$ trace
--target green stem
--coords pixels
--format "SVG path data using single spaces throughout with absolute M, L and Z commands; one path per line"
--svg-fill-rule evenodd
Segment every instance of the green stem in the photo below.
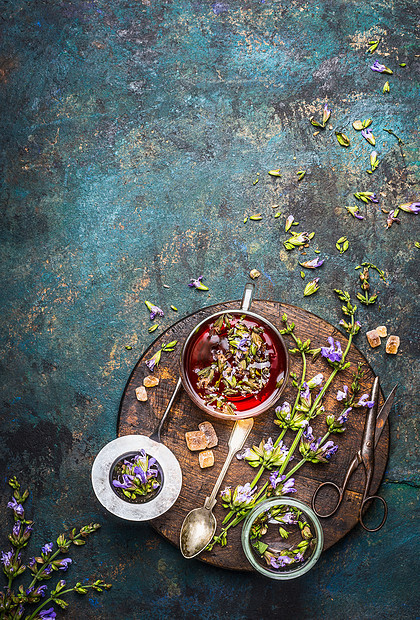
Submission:
M 50 602 L 54 602 L 54 598 L 50 596 L 47 600 L 43 601 L 43 603 L 26 619 L 29 620 L 33 620 L 38 612 Z M 58 593 L 60 597 L 67 593 L 72 592 L 74 588 L 71 588 L 67 590 L 64 590 Z M 86 587 L 91 587 L 89 586 L 83 586 Z

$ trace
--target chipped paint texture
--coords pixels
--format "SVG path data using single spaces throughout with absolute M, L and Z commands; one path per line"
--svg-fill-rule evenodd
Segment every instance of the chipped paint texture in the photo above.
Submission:
M 385 211 L 418 199 L 418 106 L 419 58 L 415 43 L 416 3 L 406 0 L 351 1 L 255 0 L 195 1 L 19 0 L 3 3 L 1 14 L 0 93 L 2 114 L 1 323 L 1 506 L 8 500 L 4 481 L 14 473 L 33 490 L 28 508 L 37 526 L 31 552 L 65 528 L 101 521 L 104 528 L 74 554 L 73 579 L 102 576 L 115 584 L 110 593 L 72 602 L 69 618 L 128 620 L 175 618 L 232 619 L 291 618 L 415 618 L 419 607 L 418 590 L 409 587 L 419 542 L 413 533 L 417 523 L 419 471 L 416 366 L 418 332 L 419 217 L 401 212 L 401 224 L 387 229 Z M 367 259 L 386 271 L 388 287 L 372 273 L 371 282 L 380 302 L 359 312 L 363 333 L 381 323 L 402 339 L 399 354 L 387 357 L 383 346 L 373 351 L 362 336 L 357 343 L 379 375 L 385 393 L 398 381 L 397 403 L 391 415 L 391 452 L 382 492 L 390 506 L 389 520 L 383 531 L 369 536 L 358 528 L 326 553 L 304 582 L 277 585 L 256 576 L 232 574 L 186 560 L 147 526 L 117 523 L 103 513 L 93 497 L 89 479 L 93 459 L 102 446 L 115 437 L 118 408 L 123 388 L 138 357 L 174 319 L 169 306 L 176 305 L 179 318 L 207 305 L 240 297 L 251 268 L 261 271 L 256 296 L 301 305 L 338 326 L 341 311 L 331 289 L 360 290 L 354 267 Z M 301 223 L 293 230 L 316 231 L 306 255 L 283 249 L 285 219 L 290 213 Z M 324 259 L 318 294 L 304 299 L 299 261 L 313 259 L 315 247 Z M 366 174 L 371 147 L 352 127 L 353 120 L 372 118 L 380 166 L 372 175 Z M 365 221 L 354 219 L 346 210 L 357 191 L 376 191 L 381 204 L 358 205 Z M 369 68 L 375 59 L 393 69 L 390 94 L 382 95 L 384 77 Z M 144 299 L 151 300 L 166 312 L 154 335 Z M 326 129 L 317 133 L 308 118 L 321 118 L 325 103 L 333 111 Z M 342 234 L 349 238 L 349 251 L 339 256 L 334 243 Z M 203 275 L 209 292 L 188 288 L 188 281 Z M 335 130 L 350 136 L 349 149 L 338 146 Z M 366 53 L 370 39 L 381 41 L 374 54 Z M 402 145 L 382 127 L 392 128 L 404 141 Z M 10 515 L 0 511 L 3 534 Z M 267 171 L 280 168 L 280 178 L 269 177 Z M 305 178 L 298 184 L 296 171 L 306 170 Z M 261 221 L 243 220 L 261 212 Z

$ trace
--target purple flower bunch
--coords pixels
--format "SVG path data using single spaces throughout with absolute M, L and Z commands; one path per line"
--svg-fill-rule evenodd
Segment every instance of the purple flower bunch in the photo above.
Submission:
M 271 488 L 275 495 L 284 495 L 297 492 L 295 487 L 294 489 L 295 482 L 295 478 L 290 478 L 286 481 L 286 475 L 280 475 L 279 470 L 272 472 L 269 477 L 269 483 Z
M 323 442 L 321 437 L 316 440 L 312 433 L 312 429 L 309 425 L 302 435 L 299 447 L 299 450 L 303 458 L 314 463 L 327 463 L 331 459 L 332 455 L 336 453 L 339 447 L 332 441 Z
M 328 337 L 329 347 L 321 347 L 321 355 L 327 359 L 331 366 L 336 366 L 341 363 L 343 355 L 340 342 L 336 340 L 334 345 L 334 340 L 332 336 Z
M 155 458 L 151 457 L 143 449 L 136 455 L 125 459 L 116 465 L 115 472 L 116 477 L 112 482 L 114 487 L 120 489 L 127 498 L 134 499 L 138 496 L 144 496 L 160 487 L 159 472 L 156 466 L 157 462 Z

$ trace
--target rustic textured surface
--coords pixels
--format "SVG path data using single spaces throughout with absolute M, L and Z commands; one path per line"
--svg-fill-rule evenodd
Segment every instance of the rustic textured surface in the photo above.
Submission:
M 420 604 L 413 577 L 418 566 L 418 329 L 419 216 L 401 213 L 401 224 L 385 229 L 385 216 L 378 205 L 360 205 L 365 221 L 354 220 L 344 207 L 355 204 L 354 191 L 376 190 L 386 210 L 418 198 L 418 48 L 414 37 L 418 5 L 410 0 L 321 0 L 316 4 L 299 0 L 224 0 L 219 2 L 154 0 L 1 0 L 0 7 L 1 48 L 0 61 L 2 200 L 1 237 L 2 282 L 1 297 L 1 507 L 9 498 L 5 479 L 14 472 L 33 490 L 27 508 L 36 523 L 30 554 L 62 529 L 94 520 L 104 528 L 75 553 L 69 581 L 102 575 L 115 586 L 108 594 L 75 599 L 65 617 L 94 619 L 227 618 L 415 618 Z M 379 294 L 378 304 L 358 309 L 363 328 L 355 343 L 381 378 L 384 394 L 399 382 L 395 408 L 391 414 L 390 458 L 381 490 L 391 509 L 383 531 L 367 535 L 359 526 L 322 556 L 314 571 L 296 582 L 279 585 L 254 575 L 240 575 L 185 559 L 147 524 L 137 527 L 112 521 L 95 502 L 89 479 L 91 463 L 102 446 L 115 437 L 119 400 L 133 366 L 157 335 L 180 318 L 208 305 L 240 297 L 250 269 L 260 269 L 257 297 L 299 305 L 337 326 L 342 314 L 333 287 L 359 291 L 355 265 L 368 259 L 386 271 L 388 286 L 372 273 L 372 286 Z M 284 251 L 284 217 L 291 213 L 301 222 L 299 229 L 317 232 L 313 241 L 325 258 L 318 293 L 304 299 L 297 251 Z M 353 120 L 373 117 L 380 163 L 373 176 L 365 173 L 371 146 L 350 127 Z M 371 351 L 363 333 L 381 324 L 402 338 L 398 356 L 386 356 L 384 345 Z M 326 101 L 333 110 L 330 129 L 316 136 L 308 120 Z M 145 298 L 166 310 L 158 331 L 150 335 Z M 375 57 L 395 71 L 391 77 L 374 73 L 368 68 Z M 204 274 L 209 293 L 187 288 L 188 279 Z M 333 130 L 346 132 L 352 141 L 348 150 L 337 145 Z M 349 250 L 340 256 L 334 244 L 344 233 L 350 240 Z M 11 512 L 1 508 L 3 549 Z M 366 54 L 367 42 L 380 37 L 377 54 Z M 262 213 L 264 219 L 243 224 L 244 214 Z M 390 126 L 405 141 L 403 146 L 381 128 Z M 282 168 L 281 179 L 268 178 L 267 169 Z M 298 185 L 295 172 L 303 168 L 308 174 Z M 274 220 L 272 205 L 278 204 L 283 216 Z M 391 93 L 381 94 L 387 78 Z
M 201 471 L 198 464 L 198 455 L 187 449 L 184 433 L 195 429 L 206 416 L 189 398 L 183 389 L 177 396 L 162 431 L 162 440 L 178 458 L 183 472 L 183 485 L 180 496 L 174 506 L 163 516 L 153 521 L 153 528 L 178 547 L 182 522 L 189 511 L 202 505 L 210 494 L 228 452 L 228 441 L 233 426 L 229 421 L 212 420 L 219 438 L 219 447 L 216 452 L 216 464 L 211 470 Z M 158 425 L 179 377 L 179 356 L 168 358 L 164 357 L 154 373 L 161 377 L 160 388 L 149 392 L 148 403 L 138 403 L 134 391 L 150 371 L 144 362 L 165 343 L 178 339 L 177 353 L 182 343 L 195 326 L 213 313 L 238 308 L 238 302 L 220 304 L 200 311 L 179 322 L 161 336 L 137 363 L 124 392 L 121 404 L 118 431 L 118 435 L 143 434 L 149 436 Z M 366 410 L 353 414 L 344 434 L 333 438 L 340 445 L 340 452 L 327 466 L 309 463 L 295 475 L 296 497 L 310 505 L 312 496 L 320 483 L 329 480 L 341 485 L 352 457 L 360 448 Z M 295 334 L 304 341 L 309 337 L 314 348 L 322 346 L 329 336 L 340 340 L 344 351 L 346 342 L 336 328 L 309 312 L 289 305 L 263 301 L 254 301 L 251 310 L 266 318 L 279 329 L 285 327 L 280 318 L 286 313 L 289 321 L 295 323 Z M 337 513 L 331 518 L 321 520 L 324 532 L 324 550 L 328 549 L 356 526 L 364 481 L 363 466 L 351 479 L 346 497 Z M 200 559 L 212 565 L 233 570 L 253 570 L 243 552 L 241 544 L 241 526 L 231 530 L 225 547 L 215 546 L 212 552 L 201 554 Z M 343 383 L 349 385 L 359 364 L 363 366 L 364 374 L 360 395 L 371 391 L 374 374 L 353 344 L 347 358 L 352 364 L 336 378 L 323 402 L 327 411 L 339 415 L 343 409 L 333 396 Z M 274 442 L 281 430 L 272 422 L 275 417 L 273 408 L 257 417 L 244 447 L 258 446 L 262 438 L 272 437 Z M 389 447 L 389 425 L 387 424 L 376 449 L 374 477 L 370 490 L 372 496 L 378 488 L 386 467 Z M 233 458 L 221 488 L 250 482 L 257 471 Z M 314 362 L 309 362 L 308 380 L 319 373 L 329 375 L 330 367 L 321 356 Z M 321 493 L 316 507 L 322 515 L 332 511 L 335 494 Z M 295 402 L 296 389 L 289 380 L 279 402 Z M 314 420 L 311 425 L 316 436 L 323 436 L 327 430 L 322 416 Z M 291 355 L 290 370 L 300 376 L 302 364 L 300 355 Z M 219 527 L 228 512 L 221 507 L 220 496 L 214 511 Z M 284 436 L 284 443 L 289 447 L 295 434 L 290 432 Z M 260 489 L 268 478 L 266 474 L 258 485 Z M 287 345 L 293 348 L 293 340 L 286 336 Z M 288 472 L 296 461 L 289 465 Z

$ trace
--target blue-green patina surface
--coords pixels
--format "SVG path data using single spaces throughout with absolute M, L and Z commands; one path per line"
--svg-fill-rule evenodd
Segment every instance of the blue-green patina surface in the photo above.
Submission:
M 74 557 L 69 581 L 100 576 L 115 585 L 107 595 L 75 599 L 65 617 L 97 619 L 226 618 L 416 618 L 420 601 L 413 577 L 418 569 L 418 428 L 417 397 L 419 248 L 418 216 L 401 213 L 401 224 L 386 228 L 386 210 L 418 199 L 418 132 L 419 56 L 414 35 L 418 6 L 408 0 L 365 2 L 361 0 L 274 1 L 57 0 L 2 0 L 0 14 L 3 34 L 0 54 L 1 150 L 2 367 L 1 506 L 8 500 L 7 478 L 14 474 L 33 490 L 26 509 L 36 522 L 31 552 L 65 528 L 100 520 L 104 526 Z M 338 325 L 341 310 L 331 289 L 360 290 L 355 266 L 367 259 L 386 271 L 387 286 L 372 273 L 371 283 L 380 296 L 377 305 L 359 308 L 362 330 L 356 342 L 380 377 L 385 393 L 398 381 L 400 387 L 391 419 L 391 445 L 389 465 L 381 491 L 391 509 L 385 529 L 370 535 L 358 528 L 323 555 L 313 572 L 293 583 L 273 584 L 253 574 L 233 574 L 185 559 L 147 525 L 120 525 L 103 513 L 94 499 L 89 477 L 92 461 L 101 447 L 115 437 L 120 396 L 134 363 L 156 335 L 178 318 L 204 306 L 239 297 L 251 268 L 260 269 L 257 297 L 293 302 Z M 284 218 L 291 213 L 300 223 L 300 229 L 316 232 L 313 242 L 327 260 L 319 271 L 320 291 L 304 299 L 298 251 L 285 252 Z M 382 323 L 401 338 L 400 354 L 392 357 L 368 346 L 363 333 Z M 371 147 L 350 124 L 371 117 L 380 164 L 372 176 L 366 173 Z M 353 219 L 344 207 L 355 204 L 356 191 L 375 191 L 381 204 L 360 205 L 365 221 Z M 158 332 L 148 334 L 147 298 L 166 310 Z M 325 102 L 333 110 L 329 124 L 317 136 L 308 118 L 319 118 Z M 204 274 L 209 293 L 189 289 L 189 279 Z M 374 58 L 395 70 L 391 77 L 370 71 Z M 352 140 L 349 149 L 338 145 L 333 131 L 344 131 Z M 340 256 L 334 245 L 341 235 L 349 237 L 349 250 Z M 0 511 L 4 549 L 11 515 Z M 381 39 L 376 53 L 367 55 L 368 41 Z M 403 146 L 382 129 L 389 126 L 404 140 Z M 243 223 L 244 217 L 261 212 L 262 220 Z M 272 168 L 281 168 L 281 179 L 267 176 Z M 296 171 L 306 170 L 306 177 L 298 184 Z M 388 79 L 391 93 L 381 92 Z

